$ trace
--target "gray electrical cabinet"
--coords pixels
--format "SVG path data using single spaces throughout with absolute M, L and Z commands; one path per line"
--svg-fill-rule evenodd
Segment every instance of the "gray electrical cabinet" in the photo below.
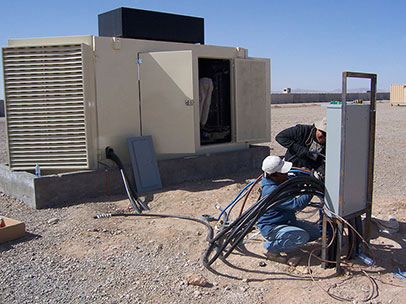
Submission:
M 367 206 L 368 180 L 368 164 L 370 124 L 370 104 L 347 104 L 346 109 L 345 122 L 342 121 L 342 104 L 332 104 L 327 106 L 327 131 L 326 154 L 326 175 L 325 179 L 326 193 L 326 203 L 329 209 L 339 216 L 346 217 L 360 212 L 365 210 Z M 344 135 L 342 126 L 346 126 Z

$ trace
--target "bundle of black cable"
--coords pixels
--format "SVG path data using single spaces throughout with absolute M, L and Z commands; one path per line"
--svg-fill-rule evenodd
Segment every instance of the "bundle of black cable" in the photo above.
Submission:
M 207 268 L 219 257 L 226 259 L 252 229 L 261 216 L 269 209 L 289 199 L 299 195 L 310 194 L 319 197 L 320 201 L 323 202 L 324 196 L 324 183 L 312 176 L 297 176 L 288 179 L 277 187 L 274 191 L 259 200 L 248 209 L 228 226 L 224 227 L 214 238 L 209 241 L 210 244 L 203 257 L 203 265 Z

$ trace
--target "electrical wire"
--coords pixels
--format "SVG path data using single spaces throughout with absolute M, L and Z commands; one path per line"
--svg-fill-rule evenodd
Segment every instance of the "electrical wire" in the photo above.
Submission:
M 196 222 L 202 224 L 206 226 L 208 230 L 208 234 L 207 235 L 206 240 L 209 241 L 212 239 L 214 234 L 213 229 L 210 224 L 209 224 L 205 221 L 198 219 L 190 217 L 184 216 L 166 214 L 162 214 L 134 213 L 118 213 L 110 214 L 112 213 L 108 213 L 106 214 L 102 214 L 94 216 L 93 218 L 96 219 L 115 217 L 130 217 L 134 216 L 139 217 L 151 217 L 170 218 L 174 218 L 188 220 Z
M 252 229 L 258 220 L 266 211 L 290 198 L 300 195 L 308 194 L 315 195 L 323 199 L 324 195 L 324 184 L 320 181 L 311 176 L 298 176 L 296 177 L 290 178 L 281 184 L 269 194 L 257 202 L 248 209 L 239 217 L 217 234 L 210 243 L 210 244 L 203 257 L 203 266 L 208 267 L 221 255 L 223 259 L 227 258 L 231 253 L 239 244 L 242 240 Z M 216 251 L 212 257 L 211 255 L 215 249 Z M 231 246 L 226 250 L 227 245 Z
M 399 267 L 397 267 L 392 273 L 395 278 L 402 279 L 406 279 L 406 273 L 401 271 Z
M 271 208 L 293 197 L 306 194 L 310 194 L 319 197 L 322 203 L 324 199 L 324 184 L 319 180 L 309 174 L 302 177 L 302 175 L 290 178 L 281 184 L 266 196 L 260 199 L 229 225 L 225 225 L 221 231 L 215 236 L 212 227 L 206 222 L 192 217 L 164 214 L 119 213 L 115 214 L 104 214 L 93 217 L 100 218 L 122 216 L 126 217 L 133 216 L 150 217 L 175 218 L 188 220 L 200 223 L 206 226 L 208 230 L 206 240 L 210 243 L 203 256 L 203 264 L 207 269 L 218 258 L 226 259 L 232 252 L 242 241 L 247 234 L 252 231 L 253 227 L 261 216 Z M 256 180 L 251 182 L 243 188 L 233 201 L 222 211 L 219 217 L 229 208 L 233 208 L 238 201 L 247 196 L 261 177 L 260 175 Z M 324 212 L 327 211 L 345 224 L 356 233 L 369 249 L 374 260 L 374 255 L 372 249 L 358 231 L 346 220 L 330 210 L 324 205 Z M 354 299 L 347 299 L 333 294 L 323 288 L 314 278 L 311 271 L 308 270 L 314 283 L 331 297 L 337 300 L 344 301 L 351 301 Z M 372 285 L 371 292 L 363 301 L 367 301 L 371 299 L 375 293 L 376 289 L 376 284 L 370 276 L 364 271 L 363 272 L 370 281 Z M 336 261 L 330 261 L 322 259 L 313 254 L 322 248 L 315 248 L 310 252 L 308 260 L 308 267 L 310 268 L 311 257 L 314 257 L 321 261 L 331 263 L 336 263 Z M 334 226 L 328 216 L 327 219 L 333 230 L 333 236 L 326 248 L 330 247 L 335 240 L 336 231 Z M 404 274 L 399 270 L 398 275 L 404 278 Z M 298 173 L 311 173 L 300 169 Z M 244 193 L 243 193 L 248 186 L 252 186 Z
M 241 216 L 243 212 L 248 197 L 252 190 L 255 186 L 261 179 L 263 175 L 264 174 L 262 174 L 258 176 L 255 181 L 249 183 L 242 191 L 248 186 L 251 185 L 251 186 L 247 192 L 242 196 L 245 196 L 245 198 L 240 209 L 239 215 L 237 216 Z M 292 167 L 292 169 L 288 172 L 291 173 L 298 173 L 310 175 L 311 173 L 312 172 L 306 169 L 296 167 Z M 231 209 L 236 205 L 234 203 L 230 210 L 231 213 Z M 237 200 L 235 203 L 238 202 Z M 228 208 L 228 207 L 229 206 L 225 207 Z
M 310 174 L 311 172 L 310 170 L 299 167 L 293 167 L 292 165 L 291 170 L 291 171 L 294 170 L 298 171 L 302 173 L 306 173 Z
M 367 277 L 371 285 L 370 291 L 368 296 L 367 296 L 363 299 L 357 301 L 364 302 L 366 302 L 372 299 L 377 293 L 377 285 L 376 283 L 370 275 L 363 270 L 361 272 Z M 310 271 L 310 275 L 313 282 L 314 283 L 325 293 L 332 298 L 339 301 L 352 302 L 356 301 L 355 300 L 356 299 L 351 298 L 347 298 L 336 295 L 332 293 L 328 290 L 326 290 L 317 282 L 311 272 Z
M 314 248 L 309 254 L 307 268 L 308 266 L 308 272 L 313 282 L 324 292 L 331 297 L 337 300 L 341 301 L 345 301 L 350 302 L 355 300 L 351 298 L 346 298 L 333 294 L 328 290 L 324 289 L 315 279 L 310 268 L 312 256 L 319 260 L 323 262 L 332 263 L 337 263 L 337 261 L 330 261 L 322 259 L 318 257 L 314 254 L 314 252 L 323 248 Z M 330 214 L 335 216 L 338 220 L 344 222 L 348 227 L 352 231 L 356 233 L 361 240 L 365 243 L 371 254 L 373 260 L 375 260 L 374 254 L 372 249 L 368 243 L 356 229 L 346 220 L 342 217 L 338 215 L 324 205 L 323 211 L 325 216 L 326 209 Z M 370 275 L 362 269 L 362 272 L 369 280 L 371 284 L 370 292 L 368 296 L 359 301 L 366 302 L 372 299 L 377 292 L 377 287 L 376 283 Z M 326 217 L 329 223 L 334 230 L 332 235 L 334 236 L 330 241 L 326 248 L 327 249 L 333 244 L 336 233 L 335 228 L 330 219 Z M 352 246 L 350 246 L 349 251 L 347 258 L 351 256 Z
M 227 209 L 235 203 L 237 202 L 243 197 L 247 194 L 247 192 L 245 193 L 241 196 L 241 195 L 245 190 L 248 187 L 253 183 L 255 182 L 253 181 L 252 181 L 246 185 L 237 195 L 221 212 L 217 219 L 218 220 L 220 220 L 221 216 L 225 213 Z M 241 198 L 238 197 L 242 196 L 241 197 Z
M 243 212 L 247 199 L 252 190 L 262 177 L 263 175 L 262 173 L 261 176 L 260 174 L 254 182 L 253 182 L 251 186 L 247 192 L 247 193 L 240 209 L 239 215 L 237 216 L 241 216 Z
M 326 205 L 324 205 L 324 207 L 327 211 L 333 215 L 338 219 L 346 224 L 352 231 L 356 233 L 361 240 L 366 246 L 371 254 L 371 257 L 374 262 L 375 262 L 375 256 L 373 250 L 366 240 L 363 237 L 347 220 L 332 211 L 333 210 L 328 209 Z
M 259 218 L 269 209 L 285 201 L 290 198 L 298 195 L 309 194 L 316 195 L 323 198 L 324 190 L 324 185 L 318 180 L 312 177 L 298 176 L 287 180 L 280 185 L 268 195 L 257 202 L 248 209 L 230 225 L 225 227 L 214 237 L 213 228 L 207 222 L 194 218 L 182 216 L 163 214 L 122 213 L 112 214 L 104 214 L 93 217 L 96 218 L 101 218 L 119 216 L 135 216 L 171 218 L 176 218 L 194 221 L 205 225 L 209 230 L 207 238 L 209 246 L 203 257 L 203 265 L 208 268 L 220 255 L 225 248 L 231 243 L 231 247 L 224 254 L 223 259 L 225 259 L 250 231 Z M 209 256 L 215 248 L 216 250 L 215 256 L 209 259 Z M 220 241 L 223 244 L 220 246 Z
M 130 202 L 134 209 L 137 213 L 141 213 L 143 209 L 144 210 L 149 210 L 149 208 L 139 197 L 136 191 L 132 188 L 127 175 L 124 169 L 124 167 L 119 157 L 117 156 L 112 148 L 108 146 L 105 149 L 106 158 L 111 160 L 116 164 L 120 171 L 124 186 L 128 197 Z

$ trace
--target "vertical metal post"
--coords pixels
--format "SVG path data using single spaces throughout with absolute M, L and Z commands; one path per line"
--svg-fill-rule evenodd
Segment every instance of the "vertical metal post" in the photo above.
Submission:
M 342 95 L 341 118 L 341 133 L 340 156 L 340 171 L 339 186 L 338 209 L 339 214 L 343 208 L 344 188 L 344 179 L 345 157 L 345 150 L 346 128 L 347 106 L 346 93 L 347 95 L 347 72 L 343 72 L 342 77 Z M 336 252 L 336 273 L 341 273 L 341 256 L 342 236 L 343 226 L 341 222 L 338 222 L 336 236 L 336 245 L 337 243 Z
M 345 157 L 345 152 L 346 130 L 347 107 L 346 95 L 347 93 L 347 76 L 348 72 L 343 72 L 342 77 L 342 95 L 341 128 L 341 136 L 340 159 L 340 171 L 339 188 L 340 186 L 339 195 L 338 210 L 340 213 L 343 208 L 344 186 L 344 179 Z
M 322 256 L 321 256 L 323 261 L 322 262 L 322 268 L 327 268 L 328 264 L 326 261 L 328 257 L 327 254 L 327 227 L 326 216 L 324 213 L 322 216 L 322 253 L 321 251 Z
M 367 191 L 366 214 L 366 222 L 364 238 L 369 242 L 370 234 L 370 228 L 372 209 L 373 184 L 374 170 L 375 141 L 376 115 L 376 94 L 377 76 L 373 75 L 371 78 L 370 103 L 370 125 L 369 144 L 368 167 L 368 178 Z
M 336 238 L 337 236 L 336 245 L 337 243 L 336 252 L 336 273 L 339 274 L 341 273 L 341 251 L 342 247 L 343 231 L 343 224 L 340 220 L 337 225 L 337 233 Z

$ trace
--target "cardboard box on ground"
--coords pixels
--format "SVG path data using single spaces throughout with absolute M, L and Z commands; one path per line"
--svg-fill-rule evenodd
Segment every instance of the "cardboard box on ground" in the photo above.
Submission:
M 4 225 L 3 227 L 0 227 L 0 243 L 4 243 L 13 240 L 23 237 L 24 237 L 25 233 L 25 223 L 9 218 L 2 216 L 0 216 L 3 219 Z

